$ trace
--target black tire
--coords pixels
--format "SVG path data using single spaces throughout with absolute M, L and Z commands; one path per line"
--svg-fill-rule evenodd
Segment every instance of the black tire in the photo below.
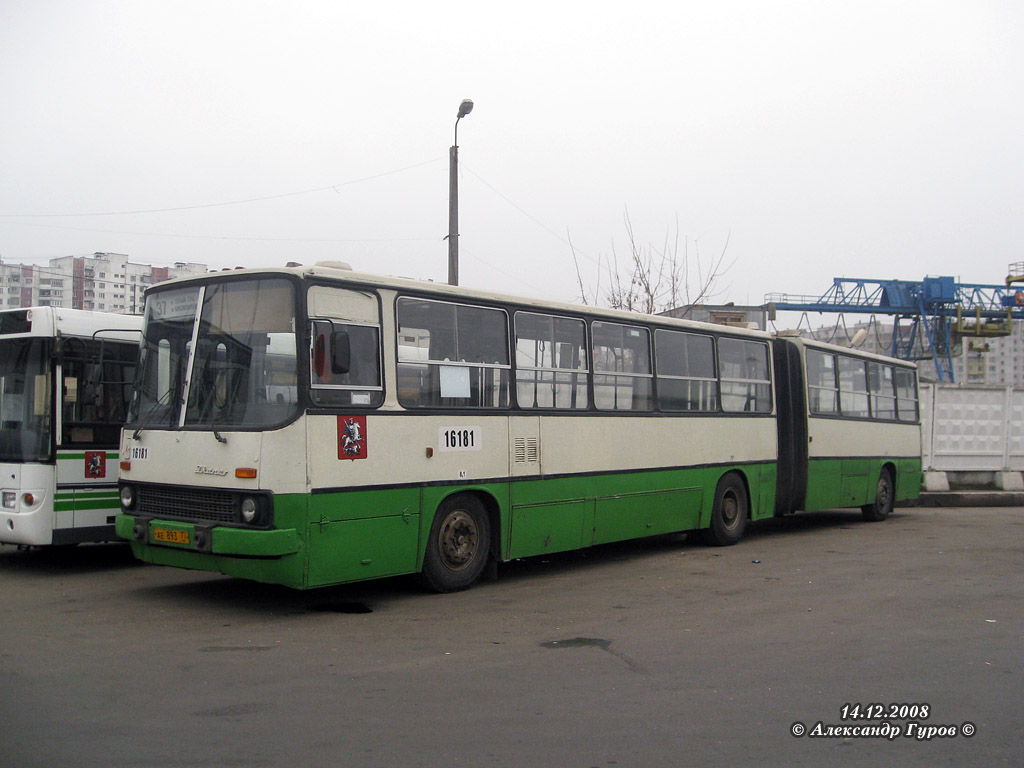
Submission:
M 873 503 L 862 506 L 862 515 L 865 520 L 875 522 L 885 520 L 893 510 L 895 494 L 895 488 L 891 473 L 888 468 L 883 468 L 880 473 Z
M 706 543 L 715 546 L 729 546 L 737 543 L 744 534 L 749 513 L 749 502 L 746 487 L 741 476 L 733 471 L 720 478 L 716 489 L 713 508 L 709 528 L 702 531 L 702 537 Z
M 420 579 L 424 586 L 433 591 L 442 593 L 463 590 L 473 585 L 480 577 L 488 561 L 490 550 L 490 521 L 483 503 L 474 496 L 463 494 L 448 498 L 439 507 L 435 515 L 427 542 Z

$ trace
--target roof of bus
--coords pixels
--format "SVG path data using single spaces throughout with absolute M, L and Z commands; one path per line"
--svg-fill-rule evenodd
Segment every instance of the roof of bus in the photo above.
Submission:
M 794 336 L 789 332 L 777 334 L 781 338 L 798 343 L 806 347 L 834 353 L 842 353 L 889 364 L 894 364 L 916 369 L 916 364 L 912 361 L 904 360 L 880 354 L 799 336 Z
M 764 340 L 771 337 L 766 331 L 687 320 L 660 315 L 653 315 L 565 302 L 543 300 L 407 278 L 376 275 L 354 271 L 336 262 L 322 262 L 312 266 L 224 270 L 199 276 L 184 277 L 160 283 L 146 291 L 162 290 L 175 286 L 221 278 L 229 279 L 236 276 L 287 274 L 310 280 L 320 279 L 342 283 L 433 294 L 440 298 L 486 301 L 497 304 L 508 304 L 538 310 L 580 314 L 625 322 L 635 322 L 639 319 L 668 327 L 675 326 L 754 337 Z
M 3 310 L 4 313 L 23 313 L 32 323 L 32 331 L 21 335 L 37 336 L 48 336 L 57 334 L 86 337 L 91 337 L 102 331 L 116 332 L 114 336 L 107 335 L 103 337 L 138 341 L 137 333 L 142 327 L 142 316 L 47 306 L 40 306 L 15 309 Z M 127 337 L 123 332 L 133 332 Z

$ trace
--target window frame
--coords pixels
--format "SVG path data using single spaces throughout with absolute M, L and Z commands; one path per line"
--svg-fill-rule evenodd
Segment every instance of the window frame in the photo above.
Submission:
M 699 414 L 722 413 L 719 370 L 717 348 L 717 340 L 723 337 L 712 334 L 672 328 L 656 327 L 654 334 L 654 361 L 656 389 L 655 400 L 657 408 L 660 412 L 676 414 Z M 660 354 L 661 344 L 659 340 L 659 334 L 670 334 L 703 339 L 707 339 L 710 345 L 712 377 L 687 376 L 661 373 Z M 712 407 L 708 409 L 699 408 L 695 409 L 666 407 L 662 395 L 661 381 L 670 381 L 711 383 L 713 402 Z
M 591 378 L 593 389 L 593 402 L 594 410 L 607 413 L 650 413 L 656 411 L 655 391 L 654 351 L 650 326 L 630 324 L 625 322 L 592 318 L 590 322 L 590 340 L 589 347 L 591 358 Z M 598 325 L 609 326 L 640 331 L 646 340 L 647 360 L 648 373 L 643 373 L 598 369 L 597 340 L 598 334 L 594 326 Z M 647 407 L 643 408 L 631 407 L 637 395 L 636 386 L 631 385 L 631 400 L 629 408 L 611 407 L 601 407 L 598 401 L 597 393 L 598 387 L 606 387 L 610 385 L 598 382 L 598 377 L 625 378 L 636 380 L 645 380 L 649 383 L 646 395 Z M 614 393 L 613 402 L 618 403 L 618 383 L 614 381 L 611 386 Z M 626 350 L 624 343 L 620 348 Z
M 808 415 L 812 417 L 883 423 L 920 424 L 918 381 L 917 370 L 898 361 L 845 353 L 841 350 L 823 349 L 806 345 L 804 349 L 804 368 Z M 832 373 L 835 384 L 833 388 L 813 384 L 810 377 L 811 361 L 813 355 L 834 360 Z M 864 390 L 843 386 L 843 368 L 847 369 L 846 374 L 851 374 L 851 364 L 863 367 Z M 827 411 L 814 408 L 814 390 L 835 393 L 835 410 Z M 850 402 L 861 398 L 865 406 L 864 410 L 851 410 Z M 886 370 L 891 371 L 891 391 L 877 385 L 886 382 Z M 891 405 L 891 411 L 880 407 L 880 400 Z M 905 380 L 904 389 L 900 388 L 900 380 Z
M 917 369 L 900 366 L 894 366 L 894 384 L 896 391 L 896 420 L 901 423 L 920 423 L 920 401 L 919 378 Z M 910 398 L 900 396 L 899 374 L 910 377 Z M 901 414 L 901 408 L 902 404 L 909 401 L 912 405 L 912 412 L 909 418 L 904 418 Z
M 309 397 L 316 408 L 367 408 L 374 409 L 382 406 L 385 398 L 383 344 L 383 329 L 380 323 L 323 317 L 309 317 L 310 337 L 309 374 Z M 376 365 L 377 385 L 331 384 L 317 382 L 318 377 L 314 368 L 316 348 L 320 334 L 317 329 L 318 324 L 329 324 L 332 334 L 338 327 L 352 327 L 369 328 L 376 331 Z M 323 403 L 317 401 L 316 395 L 317 391 L 358 392 L 377 393 L 376 399 L 371 394 L 370 403 Z
M 874 360 L 867 360 L 867 384 L 869 395 L 869 410 L 871 418 L 877 421 L 897 421 L 897 400 L 895 384 L 895 369 L 893 365 Z M 884 384 L 886 371 L 890 373 L 888 381 L 890 388 L 890 393 L 885 393 L 878 385 Z M 886 414 L 881 414 L 880 401 L 889 402 L 890 409 Z
M 837 356 L 835 352 L 822 350 L 811 347 L 806 347 L 804 365 L 808 404 L 808 413 L 813 416 L 838 417 L 842 415 L 840 404 Z M 813 354 L 825 359 L 831 359 L 832 363 L 831 368 L 832 387 L 817 384 L 812 384 L 808 373 L 810 366 L 807 359 Z M 830 410 L 820 410 L 813 407 L 815 400 L 811 396 L 813 390 L 832 393 L 832 406 Z
M 436 409 L 440 410 L 495 411 L 506 412 L 513 408 L 513 352 L 511 346 L 510 319 L 508 308 L 484 303 L 472 303 L 467 301 L 428 297 L 414 294 L 398 294 L 394 302 L 396 385 L 396 395 L 402 408 L 410 410 Z M 451 307 L 455 312 L 455 323 L 454 330 L 458 339 L 458 307 L 500 313 L 503 317 L 505 363 L 490 363 L 446 360 L 401 358 L 401 346 L 402 327 L 400 314 L 402 302 L 421 302 Z M 404 365 L 433 366 L 437 366 L 439 383 L 444 368 L 456 369 L 507 371 L 507 377 L 502 382 L 500 374 L 497 388 L 505 390 L 505 403 L 500 405 L 485 405 L 432 403 L 420 404 L 412 403 L 403 398 L 403 389 L 399 384 L 401 377 L 399 369 Z M 453 397 L 444 398 L 439 385 L 438 399 L 457 399 Z M 424 393 L 421 387 L 418 392 Z
M 513 381 L 515 392 L 515 402 L 518 409 L 532 411 L 549 411 L 560 410 L 573 412 L 590 410 L 592 401 L 591 392 L 591 360 L 588 323 L 581 317 L 562 315 L 526 309 L 514 309 L 512 315 L 512 359 L 514 367 Z M 519 318 L 525 316 L 578 323 L 582 332 L 581 356 L 582 368 L 553 367 L 520 365 L 518 361 L 519 347 Z M 553 405 L 527 405 L 519 395 L 520 384 L 537 387 L 551 385 Z M 582 387 L 585 401 L 580 405 L 561 406 L 557 404 L 558 398 L 557 391 L 560 386 L 568 386 L 570 393 L 570 398 L 575 400 L 580 387 L 579 376 L 582 376 Z M 535 375 L 533 381 L 520 380 L 519 371 L 529 372 Z M 550 382 L 538 380 L 536 374 L 549 373 L 553 375 Z M 555 350 L 558 343 L 555 337 L 554 321 L 552 323 L 552 345 Z M 572 378 L 569 382 L 560 383 L 558 379 L 560 374 Z
M 721 412 L 725 414 L 760 414 L 769 415 L 774 413 L 774 392 L 772 378 L 772 359 L 770 345 L 765 340 L 723 335 L 718 337 L 716 347 L 716 370 L 719 382 L 719 407 Z M 763 379 L 747 378 L 740 378 L 723 375 L 722 367 L 722 343 L 726 341 L 739 343 L 745 345 L 751 344 L 760 347 L 764 353 L 764 371 L 767 377 Z M 737 410 L 726 407 L 726 384 L 733 385 L 740 385 L 754 388 L 754 404 L 757 405 L 759 399 L 756 393 L 758 387 L 767 387 L 766 408 L 743 409 Z M 750 403 L 750 395 L 748 391 L 746 402 Z

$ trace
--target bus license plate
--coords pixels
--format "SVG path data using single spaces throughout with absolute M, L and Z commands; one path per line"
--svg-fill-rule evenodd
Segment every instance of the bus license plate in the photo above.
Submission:
M 190 544 L 190 535 L 188 531 L 182 530 L 177 530 L 161 528 L 153 528 L 153 537 L 154 541 L 176 544 L 181 544 L 186 545 Z

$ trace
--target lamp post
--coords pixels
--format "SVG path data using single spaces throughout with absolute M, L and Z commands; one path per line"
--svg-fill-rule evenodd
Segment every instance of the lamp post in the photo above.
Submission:
M 461 102 L 455 123 L 454 142 L 450 150 L 449 216 L 448 251 L 448 284 L 453 285 L 458 285 L 458 180 L 457 174 L 458 156 L 457 134 L 458 122 L 473 110 L 473 100 L 466 99 Z

